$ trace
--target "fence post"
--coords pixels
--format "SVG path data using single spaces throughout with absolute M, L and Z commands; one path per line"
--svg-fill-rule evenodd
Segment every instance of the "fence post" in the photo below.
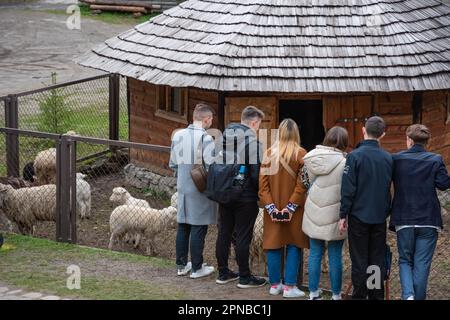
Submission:
M 6 149 L 7 171 L 7 176 L 20 177 L 19 149 L 19 139 L 17 134 L 9 133 L 6 136 Z M 7 100 L 5 102 L 5 127 L 11 128 L 18 129 L 18 100 L 16 95 L 9 95 Z
M 76 227 L 77 211 L 77 202 L 76 197 L 77 193 L 76 172 L 76 164 L 77 160 L 76 147 L 76 141 L 69 140 L 70 156 L 70 185 L 72 192 L 71 191 L 70 208 L 70 243 L 77 243 L 77 231 Z
M 74 156 L 70 153 L 74 148 L 73 141 L 69 141 L 69 136 L 63 135 L 57 143 L 57 182 L 56 180 L 57 194 L 56 230 L 56 240 L 60 242 L 69 242 L 76 243 L 76 238 L 76 172 L 72 169 L 75 165 L 76 161 L 72 161 Z M 75 183 L 75 188 L 72 187 Z
M 111 74 L 109 78 L 109 140 L 119 140 L 119 119 L 120 97 L 120 75 L 116 74 Z

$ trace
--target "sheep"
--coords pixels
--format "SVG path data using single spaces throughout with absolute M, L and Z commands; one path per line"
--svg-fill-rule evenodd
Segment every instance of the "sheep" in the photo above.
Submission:
M 34 186 L 34 184 L 22 178 L 14 177 L 0 177 L 0 182 L 1 184 L 10 185 L 15 189 Z
M 145 200 L 132 197 L 130 193 L 124 188 L 120 187 L 113 188 L 113 192 L 110 197 L 110 201 L 117 204 L 121 205 L 125 205 L 150 208 L 149 203 Z M 140 237 L 138 234 L 127 233 L 125 236 L 125 241 L 128 243 L 133 242 L 136 249 L 136 243 L 139 243 Z
M 124 188 L 120 187 L 118 187 L 113 189 L 113 193 L 110 197 L 110 201 L 114 203 L 116 203 L 120 205 L 125 205 L 139 207 L 143 207 L 150 208 L 150 207 L 149 203 L 145 200 L 132 197 L 130 193 Z
M 24 167 L 22 172 L 23 178 L 23 179 L 32 183 L 35 181 L 35 177 L 34 162 L 28 162 Z
M 113 210 L 110 217 L 110 227 L 111 235 L 108 248 L 112 249 L 115 241 L 118 237 L 121 240 L 126 233 L 137 233 L 138 237 L 134 247 L 137 248 L 139 244 L 142 235 L 144 235 L 148 238 L 147 249 L 147 254 L 150 254 L 154 252 L 155 239 L 158 234 L 170 228 L 176 228 L 176 208 L 171 206 L 160 210 L 152 208 L 131 206 L 129 205 L 121 205 Z
M 81 173 L 76 173 L 76 190 L 77 214 L 79 213 L 81 218 L 89 218 L 91 214 L 91 188 L 88 182 L 85 181 L 86 175 Z
M 35 187 L 16 189 L 9 185 L 0 184 L 0 208 L 9 220 L 17 224 L 20 232 L 24 234 L 34 234 L 35 225 L 37 221 L 56 221 L 56 186 L 52 184 Z
M 250 264 L 254 266 L 254 263 L 259 263 L 263 262 L 265 265 L 265 254 L 263 248 L 263 225 L 264 209 L 260 208 L 253 230 L 253 235 L 251 244 L 250 249 Z
M 37 181 L 39 185 L 54 184 L 56 183 L 56 148 L 51 148 L 46 150 L 39 152 L 35 158 L 33 166 Z

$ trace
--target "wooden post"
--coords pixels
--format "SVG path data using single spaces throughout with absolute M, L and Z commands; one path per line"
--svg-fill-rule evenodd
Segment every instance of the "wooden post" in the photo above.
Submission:
M 62 135 L 60 140 L 56 143 L 56 241 L 74 243 L 76 242 L 76 171 L 73 169 L 76 163 L 76 155 L 74 151 L 74 142 L 69 140 L 70 136 Z
M 116 74 L 111 74 L 109 78 L 109 140 L 119 140 L 119 123 L 120 101 L 120 75 Z M 114 152 L 117 148 L 111 146 L 110 150 Z
M 6 149 L 7 171 L 8 176 L 16 177 L 20 177 L 19 141 L 18 134 L 8 133 L 6 137 Z M 18 100 L 16 95 L 9 95 L 7 100 L 5 102 L 5 127 L 10 128 L 18 129 Z

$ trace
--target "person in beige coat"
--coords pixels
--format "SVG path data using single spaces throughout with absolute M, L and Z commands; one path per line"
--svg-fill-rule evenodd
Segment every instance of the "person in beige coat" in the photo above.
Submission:
M 303 232 L 310 237 L 310 250 L 308 267 L 309 277 L 310 300 L 321 300 L 319 285 L 321 270 L 321 263 L 326 241 L 328 242 L 328 253 L 330 278 L 333 296 L 333 300 L 341 300 L 342 276 L 342 249 L 344 241 L 347 235 L 339 230 L 340 194 L 342 177 L 346 161 L 345 152 L 348 146 L 348 134 L 345 128 L 336 126 L 329 130 L 324 140 L 323 145 L 319 145 L 303 158 L 310 185 L 305 205 L 302 227 Z

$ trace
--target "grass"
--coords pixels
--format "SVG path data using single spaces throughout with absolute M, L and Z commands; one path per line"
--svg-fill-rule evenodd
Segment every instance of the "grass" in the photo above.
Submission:
M 99 14 L 95 14 L 91 13 L 88 5 L 84 4 L 79 4 L 81 17 L 102 21 L 107 23 L 116 24 L 131 24 L 142 23 L 147 21 L 151 18 L 158 15 L 158 13 L 145 14 L 139 17 L 133 17 L 132 13 L 120 12 L 108 12 L 106 11 Z M 53 14 L 62 14 L 67 15 L 66 10 L 50 9 L 46 9 L 45 12 Z
M 137 299 L 185 299 L 185 294 L 177 288 L 170 288 L 157 284 L 139 280 L 127 278 L 126 274 L 114 273 L 103 273 L 102 269 L 106 263 L 110 269 L 117 262 L 125 262 L 131 269 L 134 264 L 143 265 L 154 268 L 173 268 L 175 263 L 164 259 L 136 255 L 55 242 L 49 240 L 34 238 L 13 234 L 6 234 L 4 246 L 0 250 L 0 280 L 10 285 L 16 286 L 31 291 L 40 291 L 65 297 L 93 299 L 118 299 L 122 300 Z M 66 286 L 66 282 L 69 275 L 66 272 L 66 267 L 72 264 L 81 265 L 85 263 L 91 263 L 95 261 L 103 261 L 101 267 L 95 268 L 95 274 L 89 271 L 86 275 L 81 267 L 81 290 L 69 290 Z
M 91 104 L 81 109 L 71 111 L 68 121 L 71 124 L 70 129 L 81 135 L 102 138 L 107 138 L 109 134 L 109 115 L 107 106 L 96 104 Z M 38 152 L 54 146 L 51 140 L 21 136 L 19 138 L 19 145 L 20 169 L 28 162 L 33 161 Z M 82 143 L 77 143 L 77 159 L 108 149 L 107 146 Z M 32 130 L 36 130 L 41 119 L 38 113 L 33 115 L 24 115 L 20 117 L 20 128 Z M 128 113 L 122 109 L 119 114 L 119 139 L 128 141 Z M 0 176 L 6 175 L 5 146 L 5 135 L 0 135 Z

